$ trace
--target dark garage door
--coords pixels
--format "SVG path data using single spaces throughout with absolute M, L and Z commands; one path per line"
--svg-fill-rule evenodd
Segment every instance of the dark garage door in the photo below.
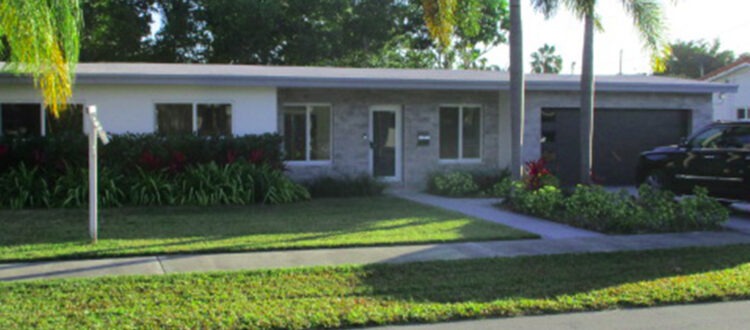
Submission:
M 595 123 L 593 165 L 594 176 L 598 183 L 608 185 L 627 185 L 635 183 L 635 172 L 638 156 L 641 152 L 661 145 L 675 144 L 689 132 L 690 120 L 690 110 L 597 109 L 595 113 Z M 578 183 L 579 163 L 579 109 L 544 108 L 542 112 L 542 132 L 543 136 L 542 151 L 550 169 L 559 177 L 563 186 Z

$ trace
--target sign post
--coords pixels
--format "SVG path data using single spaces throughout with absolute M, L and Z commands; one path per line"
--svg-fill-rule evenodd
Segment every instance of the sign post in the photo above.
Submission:
M 88 106 L 87 113 L 91 127 L 89 133 L 89 232 L 92 242 L 97 242 L 98 236 L 98 201 L 97 146 L 97 138 L 101 139 L 103 145 L 109 144 L 109 139 L 97 117 L 97 110 L 96 106 Z

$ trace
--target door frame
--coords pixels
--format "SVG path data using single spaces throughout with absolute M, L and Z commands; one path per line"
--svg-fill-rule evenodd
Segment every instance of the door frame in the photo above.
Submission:
M 390 182 L 401 182 L 403 177 L 402 168 L 403 141 L 402 134 L 403 129 L 402 118 L 402 107 L 399 105 L 374 105 L 369 107 L 368 118 L 368 133 L 370 143 L 374 142 L 374 112 L 379 111 L 393 112 L 395 116 L 395 136 L 396 140 L 395 153 L 395 176 L 387 177 L 380 177 L 380 179 Z M 373 147 L 369 147 L 369 170 L 370 176 L 375 177 L 374 172 L 374 151 Z

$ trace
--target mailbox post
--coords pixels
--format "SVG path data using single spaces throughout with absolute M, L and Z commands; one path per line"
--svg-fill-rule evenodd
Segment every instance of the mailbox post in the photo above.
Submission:
M 97 110 L 96 106 L 89 106 L 86 111 L 91 125 L 89 133 L 89 232 L 91 240 L 95 243 L 98 238 L 98 177 L 97 170 L 98 166 L 97 151 L 97 138 L 101 140 L 103 145 L 109 144 L 109 139 L 97 117 Z

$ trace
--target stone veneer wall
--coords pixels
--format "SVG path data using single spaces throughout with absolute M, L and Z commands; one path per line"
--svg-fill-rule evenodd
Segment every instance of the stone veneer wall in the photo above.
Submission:
M 303 180 L 322 174 L 341 175 L 370 174 L 370 149 L 367 141 L 362 139 L 362 134 L 369 134 L 369 115 L 370 107 L 376 105 L 401 105 L 403 134 L 402 178 L 405 185 L 415 188 L 425 188 L 426 176 L 433 171 L 450 167 L 475 168 L 497 168 L 500 149 L 498 145 L 498 92 L 454 91 L 373 90 L 349 89 L 278 89 L 279 110 L 284 104 L 297 103 L 327 103 L 332 105 L 332 163 L 323 165 L 291 164 L 289 173 L 294 179 Z M 437 109 L 439 105 L 465 104 L 480 105 L 482 109 L 482 141 L 481 162 L 476 163 L 447 164 L 439 160 L 439 117 Z M 417 146 L 417 132 L 430 132 L 431 140 L 429 146 Z M 281 132 L 283 118 L 279 115 L 279 127 Z
M 332 105 L 333 124 L 332 141 L 332 163 L 324 165 L 290 165 L 290 174 L 294 179 L 303 180 L 324 174 L 336 175 L 370 173 L 369 144 L 361 138 L 363 134 L 369 134 L 369 108 L 374 105 L 397 105 L 402 107 L 403 138 L 402 179 L 406 186 L 414 188 L 425 188 L 426 176 L 433 171 L 455 167 L 491 169 L 506 168 L 510 161 L 510 118 L 507 92 L 382 90 L 285 88 L 277 92 L 279 110 L 285 103 L 327 103 Z M 468 163 L 452 164 L 439 161 L 439 129 L 438 106 L 449 104 L 477 104 L 482 106 L 482 157 L 480 163 Z M 596 107 L 603 108 L 642 109 L 680 109 L 692 112 L 692 126 L 694 130 L 711 122 L 713 113 L 712 95 L 707 94 L 629 93 L 603 93 L 596 94 Z M 546 107 L 559 108 L 579 107 L 580 95 L 575 92 L 527 92 L 523 155 L 525 161 L 537 159 L 541 156 L 541 109 Z M 431 142 L 429 146 L 417 146 L 417 132 L 430 132 Z M 279 115 L 279 131 L 283 126 Z

